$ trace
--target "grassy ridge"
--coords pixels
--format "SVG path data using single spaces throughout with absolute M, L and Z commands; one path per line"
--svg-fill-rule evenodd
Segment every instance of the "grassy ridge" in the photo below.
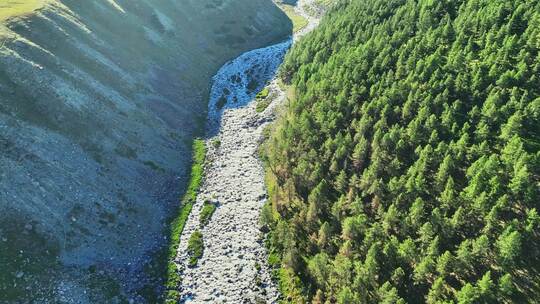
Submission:
M 182 205 L 177 217 L 172 222 L 170 226 L 170 243 L 168 251 L 167 281 L 165 285 L 167 290 L 165 303 L 176 303 L 179 299 L 179 294 L 177 290 L 181 280 L 178 270 L 174 261 L 176 257 L 181 235 L 192 208 L 196 200 L 197 194 L 201 184 L 204 171 L 204 162 L 206 153 L 206 149 L 204 141 L 200 139 L 195 139 L 193 145 L 193 164 L 192 164 L 190 181 L 186 192 L 182 200 Z
M 44 0 L 4 0 L 0 2 L 0 23 L 10 18 L 14 17 L 28 14 L 32 12 L 37 9 L 41 8 L 45 2 Z

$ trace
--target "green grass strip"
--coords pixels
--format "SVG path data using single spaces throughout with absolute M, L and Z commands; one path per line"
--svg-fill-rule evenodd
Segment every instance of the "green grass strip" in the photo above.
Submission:
M 286 4 L 284 4 L 280 5 L 281 8 L 285 13 L 286 14 L 293 24 L 293 33 L 295 33 L 301 30 L 307 26 L 309 22 L 306 18 L 299 14 L 295 12 L 294 6 Z
M 0 2 L 0 22 L 4 21 L 11 18 L 29 14 L 35 10 L 41 8 L 45 4 L 45 0 L 4 0 Z
M 196 200 L 198 191 L 201 185 L 204 172 L 204 165 L 206 150 L 204 141 L 200 139 L 195 139 L 193 143 L 193 161 L 190 179 L 188 187 L 182 199 L 182 203 L 177 217 L 172 222 L 170 228 L 170 243 L 168 253 L 167 282 L 165 286 L 167 290 L 165 297 L 165 303 L 177 303 L 180 299 L 178 288 L 181 282 L 181 278 L 176 265 L 174 261 L 176 257 L 181 235 L 194 204 Z

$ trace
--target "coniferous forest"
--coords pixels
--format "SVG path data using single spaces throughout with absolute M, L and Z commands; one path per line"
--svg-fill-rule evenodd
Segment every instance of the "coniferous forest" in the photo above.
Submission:
M 350 0 L 340 2 L 325 17 L 318 29 L 295 45 L 288 55 L 280 72 L 281 78 L 294 89 L 294 96 L 284 110 L 264 146 L 264 157 L 267 164 L 270 199 L 262 213 L 263 224 L 270 230 L 267 240 L 285 302 L 309 303 L 537 303 L 540 298 L 540 99 L 540 0 Z

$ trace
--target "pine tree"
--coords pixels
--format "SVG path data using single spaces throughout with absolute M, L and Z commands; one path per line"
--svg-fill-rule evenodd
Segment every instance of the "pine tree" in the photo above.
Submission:
M 499 256 L 503 264 L 508 265 L 512 265 L 516 263 L 521 251 L 521 236 L 519 232 L 514 230 L 512 227 L 508 227 L 501 235 L 497 241 L 497 245 L 499 252 Z

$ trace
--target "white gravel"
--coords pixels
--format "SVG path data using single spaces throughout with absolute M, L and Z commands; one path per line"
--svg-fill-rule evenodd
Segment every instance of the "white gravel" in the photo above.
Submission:
M 284 54 L 291 44 L 291 40 L 269 47 L 248 52 L 224 65 L 214 78 L 209 107 L 207 146 L 208 150 L 204 181 L 193 209 L 182 234 L 176 262 L 182 274 L 181 294 L 183 303 L 254 303 L 258 300 L 268 304 L 277 302 L 279 293 L 266 265 L 267 253 L 262 241 L 263 236 L 259 230 L 259 214 L 266 198 L 263 167 L 258 157 L 258 148 L 262 138 L 262 131 L 265 125 L 272 121 L 275 115 L 275 107 L 284 101 L 286 95 L 280 89 L 274 75 L 282 60 Z M 191 234 L 198 229 L 202 230 L 205 248 L 203 256 L 194 268 L 188 267 L 187 242 Z M 260 80 L 272 80 L 269 85 L 271 104 L 262 114 L 255 111 L 256 103 L 252 101 L 256 92 L 264 86 L 264 81 L 251 92 L 247 89 L 252 78 Z M 218 203 L 218 207 L 207 226 L 201 229 L 199 225 L 199 217 L 203 202 L 208 199 Z M 302 6 L 311 2 L 301 0 L 297 12 L 307 17 L 310 22 L 308 26 L 294 36 L 294 41 L 314 28 L 318 21 L 306 13 Z M 224 96 L 228 102 L 220 110 L 217 105 Z M 214 147 L 215 140 L 221 141 L 219 147 Z

